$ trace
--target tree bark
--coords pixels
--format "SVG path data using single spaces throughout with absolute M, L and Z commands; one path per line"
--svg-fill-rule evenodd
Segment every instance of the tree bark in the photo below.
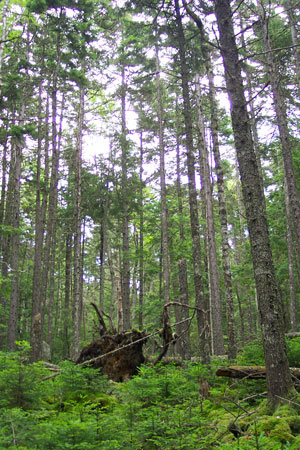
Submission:
M 195 175 L 195 163 L 193 137 L 193 124 L 191 110 L 189 88 L 189 72 L 186 59 L 185 48 L 185 38 L 182 23 L 182 18 L 180 12 L 179 1 L 175 0 L 175 9 L 177 29 L 177 35 L 180 63 L 180 68 L 183 99 L 183 109 L 185 130 L 187 154 L 188 184 L 189 196 L 190 218 L 192 241 L 195 297 L 196 305 L 201 309 L 197 311 L 197 320 L 200 345 L 200 350 L 201 358 L 203 363 L 209 363 L 210 359 L 210 338 L 209 327 L 208 306 L 205 301 L 203 290 L 202 270 L 201 261 L 201 248 L 199 230 L 198 205 Z
M 81 329 L 82 311 L 82 297 L 81 293 L 82 271 L 81 257 L 82 217 L 81 209 L 82 187 L 82 144 L 84 120 L 84 89 L 80 86 L 79 95 L 79 105 L 77 131 L 75 154 L 75 192 L 74 231 L 74 277 L 73 300 L 72 309 L 73 331 L 71 350 L 71 358 L 74 362 L 78 358 L 80 350 Z
M 138 322 L 139 330 L 143 330 L 143 317 L 144 295 L 144 234 L 144 212 L 143 189 L 144 182 L 143 179 L 143 163 L 144 159 L 143 138 L 143 134 L 144 133 L 140 132 L 140 154 L 139 185 L 139 194 L 140 216 L 140 223 L 139 246 L 139 305 Z
M 185 256 L 185 237 L 183 219 L 183 195 L 181 181 L 180 150 L 179 134 L 180 126 L 179 122 L 180 118 L 177 98 L 176 101 L 176 115 L 177 119 L 176 128 L 176 179 L 177 201 L 179 220 L 179 230 L 181 249 L 181 255 Z M 177 347 L 183 360 L 191 360 L 190 328 L 189 325 L 186 321 L 185 323 L 177 325 L 176 332 L 179 336 L 183 336 L 177 342 Z M 187 268 L 187 263 L 184 257 L 178 261 L 178 277 L 179 281 L 180 303 L 188 305 L 189 303 Z M 187 308 L 183 308 L 179 306 L 175 306 L 178 310 L 178 321 L 188 319 L 189 315 L 189 311 Z
M 221 228 L 222 256 L 222 262 L 226 293 L 227 317 L 228 351 L 228 360 L 235 359 L 237 355 L 237 350 L 235 336 L 234 305 L 230 256 L 230 249 L 228 233 L 227 211 L 224 188 L 224 173 L 220 153 L 218 130 L 219 129 L 217 113 L 217 106 L 215 93 L 214 78 L 211 62 L 210 59 L 207 68 L 207 74 L 209 81 L 209 95 L 211 122 L 211 131 L 213 147 L 213 151 L 217 178 L 217 184 L 219 211 L 219 215 Z
M 164 304 L 169 303 L 170 291 L 170 276 L 169 261 L 168 238 L 168 221 L 167 198 L 166 192 L 165 169 L 165 150 L 164 143 L 163 106 L 162 89 L 160 77 L 160 65 L 158 48 L 156 46 L 156 78 L 157 100 L 157 109 L 159 128 L 159 138 L 160 172 L 160 184 L 161 206 L 161 224 L 162 254 L 163 284 L 163 292 Z
M 11 239 L 11 270 L 12 272 L 11 287 L 10 308 L 9 313 L 7 339 L 9 352 L 15 350 L 15 341 L 17 340 L 18 332 L 18 319 L 19 297 L 19 257 L 20 235 L 18 230 L 20 225 L 20 198 L 21 178 L 22 156 L 22 152 L 24 144 L 24 136 L 13 139 L 12 146 L 11 164 L 13 164 L 13 169 L 12 171 L 14 183 L 13 198 L 13 202 L 10 206 L 12 209 L 13 218 L 12 225 L 15 231 L 14 232 Z M 25 106 L 24 102 L 21 106 L 21 110 L 19 120 L 19 122 L 22 126 L 25 116 Z
M 295 65 L 296 67 L 296 74 L 298 78 L 298 86 L 300 89 L 300 57 L 299 42 L 297 26 L 297 20 L 294 13 L 294 8 L 297 6 L 293 4 L 292 0 L 283 0 L 282 2 L 286 10 L 288 16 L 291 34 L 293 46 L 294 46 Z
M 250 241 L 261 322 L 267 377 L 268 395 L 272 404 L 277 404 L 278 397 L 285 397 L 293 387 L 287 358 L 282 319 L 282 306 L 279 291 L 277 286 L 269 237 L 264 196 L 259 179 L 259 172 L 254 148 L 252 140 L 240 66 L 232 19 L 232 12 L 229 0 L 215 0 L 214 2 L 220 37 L 221 51 L 224 63 L 226 83 L 230 101 L 232 122 L 235 142 L 241 177 L 243 194 L 249 233 Z
M 284 96 L 281 85 L 280 75 L 273 57 L 272 48 L 269 31 L 268 20 L 263 4 L 259 1 L 257 1 L 257 5 L 263 40 L 265 53 L 266 69 L 271 83 L 277 122 L 282 150 L 286 188 L 287 193 L 289 198 L 288 201 L 291 206 L 297 252 L 298 252 L 298 259 L 300 262 L 300 203 L 296 179 L 294 171 L 291 148 L 292 148 L 292 144 L 287 122 L 286 106 Z
M 198 135 L 199 147 L 200 169 L 202 173 L 202 179 L 206 209 L 207 238 L 208 242 L 209 277 L 210 297 L 211 319 L 212 345 L 212 354 L 221 355 L 225 353 L 222 326 L 222 308 L 220 290 L 219 276 L 217 258 L 217 252 L 215 234 L 214 213 L 213 209 L 212 186 L 210 176 L 210 172 L 207 147 L 205 135 L 204 122 L 201 99 L 200 78 L 197 74 L 196 79 L 196 94 L 198 121 Z
M 129 251 L 130 247 L 129 244 L 129 214 L 128 197 L 129 193 L 128 184 L 128 145 L 127 138 L 126 115 L 126 91 L 125 68 L 123 65 L 122 70 L 121 101 L 121 146 L 122 154 L 121 158 L 122 172 L 122 215 L 122 259 L 121 282 L 122 304 L 122 317 L 123 323 L 122 327 L 124 331 L 129 330 L 131 325 L 130 320 L 131 316 L 130 311 L 130 266 Z
M 64 358 L 70 358 L 70 299 L 71 295 L 72 275 L 71 266 L 72 268 L 72 233 L 68 230 L 65 240 L 65 282 L 64 303 L 63 314 L 64 312 L 63 325 L 64 330 L 63 333 L 63 354 Z

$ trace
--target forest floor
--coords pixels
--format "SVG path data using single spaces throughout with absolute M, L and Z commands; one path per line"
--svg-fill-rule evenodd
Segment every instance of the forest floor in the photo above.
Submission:
M 236 380 L 215 376 L 221 361 L 213 361 L 210 367 L 204 367 L 198 362 L 185 362 L 181 365 L 161 363 L 154 367 L 149 364 L 141 365 L 138 375 L 123 383 L 112 382 L 97 370 L 87 367 L 80 367 L 68 361 L 59 364 L 61 369 L 59 375 L 49 378 L 50 372 L 42 363 L 24 365 L 22 351 L 12 354 L 0 353 L 0 449 L 27 450 L 63 450 L 68 449 L 97 450 L 150 450 L 154 449 L 169 450 L 208 450 L 217 448 L 230 450 L 271 449 L 279 450 L 300 449 L 300 401 L 299 396 L 283 403 L 273 412 L 267 405 L 265 380 Z M 237 363 L 251 362 L 253 354 L 259 359 L 256 343 L 249 345 Z

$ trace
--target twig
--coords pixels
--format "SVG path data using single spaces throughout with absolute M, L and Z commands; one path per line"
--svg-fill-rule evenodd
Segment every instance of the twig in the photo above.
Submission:
M 300 44 L 297 44 L 293 45 L 284 47 L 280 47 L 268 50 L 261 52 L 256 52 L 246 56 L 238 61 L 240 63 L 246 60 L 255 56 L 265 55 L 265 54 L 273 52 L 278 52 L 278 51 L 291 49 L 300 46 Z

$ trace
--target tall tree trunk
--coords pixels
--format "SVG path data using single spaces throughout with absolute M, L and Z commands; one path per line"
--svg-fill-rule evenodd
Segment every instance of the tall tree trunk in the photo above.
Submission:
M 207 67 L 207 73 L 209 81 L 209 96 L 211 116 L 211 130 L 215 165 L 217 177 L 217 183 L 219 210 L 219 214 L 221 229 L 222 253 L 222 262 L 226 293 L 227 317 L 228 343 L 228 359 L 235 359 L 237 355 L 237 350 L 235 336 L 234 311 L 234 305 L 232 283 L 232 278 L 230 256 L 230 250 L 228 232 L 227 212 L 224 188 L 224 173 L 221 160 L 219 144 L 219 138 L 218 133 L 219 129 L 217 113 L 217 107 L 214 82 L 214 78 L 212 69 L 211 60 Z
M 283 158 L 285 181 L 287 188 L 286 190 L 289 198 L 288 201 L 291 208 L 294 228 L 295 238 L 299 262 L 300 260 L 300 204 L 299 197 L 293 164 L 291 148 L 292 148 L 292 143 L 287 123 L 287 119 L 285 99 L 282 90 L 280 77 L 280 73 L 277 69 L 272 52 L 272 46 L 269 31 L 268 17 L 263 5 L 260 1 L 257 1 L 257 5 L 259 16 L 259 21 L 262 33 L 265 53 L 266 69 L 271 83 L 277 122 L 282 150 Z
M 56 241 L 55 237 L 52 241 L 50 257 L 50 268 L 49 291 L 49 298 L 47 310 L 48 310 L 48 314 L 47 335 L 47 342 L 51 349 L 52 344 L 53 322 L 54 310 L 55 288 L 55 269 L 56 245 Z
M 295 284 L 294 263 L 294 259 L 293 257 L 294 253 L 294 249 L 292 227 L 292 220 L 289 202 L 289 198 L 286 192 L 285 194 L 285 198 L 286 220 L 286 232 L 287 244 L 288 256 L 289 278 L 289 294 L 290 300 L 289 304 L 290 310 L 290 317 L 291 331 L 296 333 L 297 329 L 297 310 L 296 291 Z M 287 185 L 284 181 L 284 188 L 287 192 Z
M 0 350 L 3 350 L 6 338 L 6 334 L 5 330 L 6 324 L 6 313 L 5 309 L 6 305 L 5 292 L 6 280 L 8 272 L 6 262 L 4 258 L 5 244 L 6 240 L 4 236 L 0 236 L 0 250 L 2 257 L 2 263 L 0 272 L 2 280 L 0 291 Z M 7 191 L 6 193 L 7 183 L 7 169 L 8 163 L 7 159 L 8 141 L 6 136 L 3 144 L 2 167 L 2 181 L 1 188 L 0 211 L 0 224 L 3 225 L 5 224 L 5 206 Z
M 3 84 L 2 79 L 2 74 L 3 56 L 5 47 L 5 43 L 7 36 L 8 31 L 7 26 L 7 18 L 9 10 L 9 6 L 10 0 L 5 0 L 3 5 L 2 12 L 2 18 L 1 16 L 2 24 L 1 36 L 0 45 L 0 97 L 1 95 L 2 88 Z
M 140 221 L 139 248 L 139 304 L 138 325 L 140 330 L 143 330 L 143 317 L 144 295 L 144 212 L 143 189 L 144 184 L 143 177 L 143 163 L 144 159 L 143 138 L 143 134 L 141 130 L 140 135 L 140 153 L 139 186 L 139 191 Z
M 58 73 L 54 70 L 53 77 L 51 97 L 52 106 L 52 134 L 51 138 L 52 150 L 50 184 L 48 202 L 46 233 L 43 252 L 41 273 L 39 266 L 41 248 L 43 244 L 43 234 L 44 228 L 43 224 L 46 207 L 46 199 L 44 195 L 40 212 L 40 217 L 37 222 L 38 228 L 37 230 L 38 234 L 37 238 L 38 248 L 35 253 L 35 280 L 37 284 L 33 289 L 33 298 L 31 318 L 31 331 L 30 335 L 31 351 L 30 361 L 37 361 L 41 358 L 42 346 L 42 341 L 39 340 L 39 336 L 43 331 L 47 296 L 48 280 L 52 242 L 55 237 L 57 206 L 58 175 L 59 161 L 59 151 L 57 125 L 57 85 Z M 48 151 L 47 130 L 48 126 L 46 121 L 46 140 L 45 145 L 46 157 L 48 160 Z M 57 39 L 58 58 L 60 61 L 60 50 L 59 48 L 60 40 L 59 35 Z M 60 119 L 60 133 L 61 133 L 63 110 L 63 104 Z M 46 172 L 45 176 L 48 177 L 48 166 L 45 167 Z M 39 321 L 35 320 L 39 315 Z
M 200 169 L 202 173 L 202 179 L 206 209 L 206 217 L 208 246 L 209 276 L 210 298 L 211 318 L 212 340 L 212 350 L 213 354 L 220 355 L 224 354 L 225 352 L 222 328 L 222 309 L 218 268 L 214 218 L 212 191 L 212 185 L 210 175 L 209 160 L 205 135 L 204 122 L 201 100 L 200 77 L 196 75 L 196 95 L 198 119 L 198 135 L 199 147 Z
M 194 271 L 194 282 L 196 305 L 198 309 L 197 314 L 198 331 L 200 342 L 200 352 L 203 363 L 209 363 L 210 359 L 210 352 L 208 306 L 205 301 L 203 290 L 203 286 L 201 260 L 201 248 L 199 230 L 198 205 L 195 175 L 195 169 L 193 135 L 193 124 L 191 112 L 189 89 L 189 72 L 186 59 L 185 46 L 185 38 L 182 23 L 182 18 L 180 12 L 179 1 L 175 0 L 175 9 L 177 29 L 177 34 L 180 62 L 180 68 L 183 98 L 183 108 L 187 154 L 188 182 L 189 197 L 190 217 L 192 241 L 192 247 Z
M 65 240 L 65 289 L 64 296 L 63 319 L 63 329 L 64 327 L 63 336 L 63 354 L 64 358 L 70 358 L 70 322 L 71 324 L 70 315 L 70 303 L 72 280 L 72 269 L 71 271 L 72 263 L 72 242 L 73 238 L 72 233 L 68 230 Z
M 82 144 L 84 120 L 84 91 L 83 87 L 80 87 L 79 94 L 79 105 L 77 131 L 75 154 L 75 189 L 74 234 L 74 282 L 73 295 L 72 312 L 73 330 L 71 350 L 71 356 L 72 360 L 76 360 L 79 356 L 80 348 L 81 331 L 82 309 L 81 283 L 82 275 L 81 252 L 81 240 L 82 234 L 81 230 L 82 224 L 81 203 L 82 189 Z
M 42 114 L 43 110 L 42 105 L 42 82 L 40 82 L 39 89 L 38 122 L 38 139 L 37 152 L 36 187 L 35 221 L 34 261 L 32 291 L 32 316 L 35 316 L 39 312 L 41 307 L 40 303 L 41 277 L 42 266 L 43 246 L 46 219 L 47 201 L 48 199 L 46 191 L 48 187 L 49 179 L 49 157 L 48 153 L 49 137 L 48 139 L 49 127 L 48 123 L 49 117 L 49 97 L 47 96 L 45 127 L 45 136 L 43 136 L 43 121 Z M 41 187 L 42 152 L 43 148 L 43 139 L 44 141 L 44 182 L 45 188 L 43 194 Z
M 293 0 L 283 0 L 282 3 L 284 6 L 286 10 L 288 16 L 290 28 L 291 33 L 292 41 L 294 48 L 295 61 L 296 69 L 296 74 L 298 78 L 298 87 L 300 87 L 300 57 L 299 42 L 297 26 L 297 20 L 294 13 L 294 8 L 295 10 L 296 5 L 293 5 Z
M 176 116 L 177 120 L 176 127 L 176 182 L 177 200 L 179 220 L 179 230 L 181 249 L 181 254 L 183 257 L 185 253 L 184 249 L 185 237 L 183 221 L 183 197 L 181 181 L 180 150 L 179 132 L 180 128 L 179 126 L 180 118 L 177 98 L 176 101 Z M 177 325 L 176 332 L 182 338 L 178 341 L 178 345 L 177 347 L 183 360 L 191 360 L 190 330 L 189 324 L 187 321 L 182 324 Z M 187 268 L 186 258 L 183 258 L 178 261 L 178 277 L 179 285 L 180 301 L 182 304 L 189 305 L 188 285 Z M 189 318 L 189 309 L 177 305 L 175 307 L 178 311 L 178 321 L 184 320 Z
M 108 217 L 108 201 L 105 192 L 103 195 L 102 205 L 103 215 L 101 220 L 100 229 L 100 290 L 99 303 L 100 311 L 104 311 L 105 283 L 105 261 L 107 242 Z
M 129 193 L 127 176 L 128 178 L 128 143 L 127 138 L 126 115 L 126 93 L 125 68 L 123 65 L 122 70 L 121 103 L 121 113 L 122 117 L 121 130 L 121 143 L 122 155 L 121 159 L 122 171 L 122 208 L 123 212 L 122 223 L 122 259 L 121 282 L 122 306 L 123 330 L 129 330 L 130 328 L 130 281 L 129 238 L 129 214 L 128 197 Z
M 287 395 L 292 388 L 292 383 L 286 351 L 282 315 L 283 310 L 275 274 L 269 236 L 264 196 L 259 179 L 259 172 L 251 134 L 241 71 L 233 26 L 232 13 L 229 0 L 214 0 L 215 9 L 220 36 L 221 51 L 224 64 L 226 81 L 231 107 L 231 115 L 235 142 L 241 177 L 243 194 L 250 239 L 258 301 L 262 330 L 267 377 L 268 395 L 271 403 L 275 404 L 279 401 L 278 396 L 283 397 Z
M 157 108 L 159 128 L 159 140 L 160 162 L 160 183 L 161 205 L 161 211 L 162 255 L 163 283 L 163 295 L 165 304 L 169 302 L 170 292 L 170 276 L 169 261 L 168 238 L 168 221 L 167 198 L 166 192 L 165 169 L 165 148 L 164 143 L 163 106 L 162 89 L 160 75 L 160 65 L 158 48 L 156 46 L 156 78 L 157 100 Z
M 17 340 L 18 332 L 18 318 L 19 296 L 19 256 L 20 236 L 18 231 L 20 224 L 20 196 L 21 178 L 22 156 L 22 151 L 24 144 L 24 136 L 21 137 L 16 137 L 12 143 L 12 147 L 11 164 L 13 164 L 14 191 L 13 194 L 13 204 L 11 205 L 13 217 L 12 225 L 15 231 L 12 236 L 11 243 L 11 273 L 12 271 L 11 288 L 10 307 L 9 314 L 7 339 L 9 352 L 15 350 L 15 341 Z M 24 102 L 21 106 L 21 110 L 18 124 L 23 125 L 25 114 L 25 106 Z

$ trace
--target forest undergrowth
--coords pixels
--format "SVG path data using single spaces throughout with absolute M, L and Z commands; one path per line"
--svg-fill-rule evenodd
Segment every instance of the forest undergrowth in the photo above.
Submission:
M 181 365 L 171 363 L 152 366 L 147 364 L 140 367 L 138 375 L 123 383 L 111 382 L 97 370 L 77 366 L 69 361 L 60 362 L 60 374 L 52 374 L 43 363 L 30 364 L 25 360 L 29 345 L 25 342 L 19 342 L 17 353 L 0 353 L 0 449 L 33 450 L 95 450 L 150 450 L 159 449 L 164 450 L 241 449 L 279 450 L 300 449 L 300 396 L 283 403 L 274 412 L 269 409 L 265 395 L 266 387 L 264 380 L 235 380 L 216 377 L 215 372 L 221 361 L 212 361 L 211 366 L 206 368 L 198 362 L 186 362 Z M 261 344 L 254 342 L 245 347 L 237 362 L 241 364 L 263 364 Z M 291 365 L 300 367 L 299 339 L 289 342 L 289 356 Z

